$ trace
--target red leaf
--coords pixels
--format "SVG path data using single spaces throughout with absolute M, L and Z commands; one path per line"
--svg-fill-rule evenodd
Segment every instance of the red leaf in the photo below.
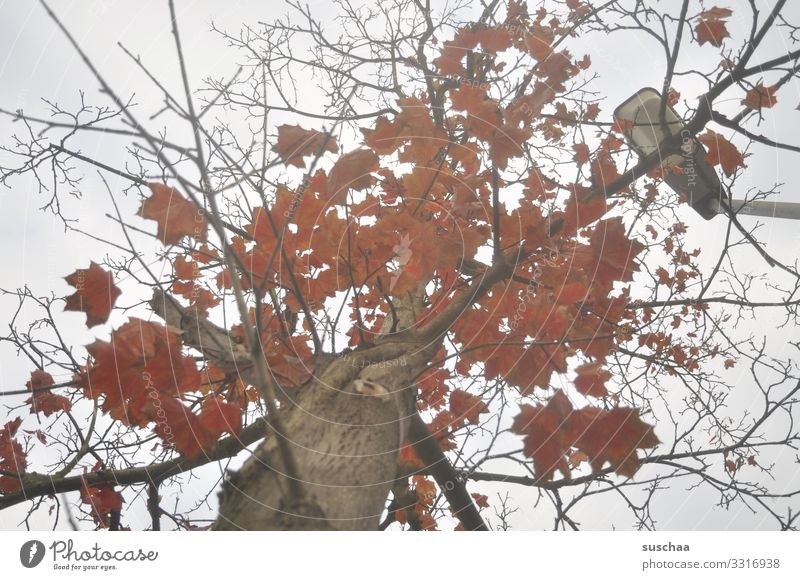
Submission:
M 424 469 L 425 465 L 417 456 L 412 446 L 405 440 L 399 454 L 398 461 L 399 464 L 404 467 L 416 470 Z
M 21 423 L 22 419 L 18 417 L 14 420 L 6 423 L 0 431 L 0 469 L 8 472 L 23 473 L 27 470 L 27 457 L 22 447 L 16 439 L 14 438 Z M 20 490 L 20 483 L 18 478 L 13 476 L 3 475 L 0 478 L 0 494 L 6 494 L 15 493 Z
M 306 130 L 297 125 L 289 125 L 285 124 L 278 127 L 278 140 L 272 148 L 281 158 L 286 165 L 293 165 L 301 168 L 305 167 L 304 156 L 315 155 L 327 151 L 335 153 L 339 150 L 336 141 L 331 135 L 314 130 Z
M 479 414 L 488 412 L 488 408 L 479 396 L 470 394 L 460 389 L 454 389 L 450 396 L 450 411 L 457 421 L 461 421 L 465 420 L 476 425 L 480 423 Z
M 627 238 L 621 218 L 613 218 L 599 223 L 591 237 L 590 244 L 594 252 L 596 263 L 594 271 L 590 273 L 593 283 L 598 285 L 601 289 L 610 291 L 615 281 L 626 282 L 632 280 L 632 274 L 640 269 L 635 260 L 636 256 L 645 248 L 638 241 Z
M 365 189 L 373 183 L 374 179 L 371 173 L 378 169 L 378 157 L 374 152 L 368 149 L 359 149 L 340 157 L 329 172 L 326 186 L 329 197 L 336 203 L 344 203 L 348 189 L 361 190 Z
M 190 236 L 194 239 L 205 242 L 207 234 L 207 222 L 204 212 L 192 202 L 181 195 L 177 189 L 161 184 L 153 183 L 149 185 L 152 195 L 144 201 L 139 211 L 141 217 L 154 220 L 158 223 L 157 236 L 165 246 L 179 243 L 184 236 Z
M 120 512 L 124 501 L 122 495 L 111 487 L 106 486 L 98 487 L 89 487 L 84 479 L 80 491 L 80 497 L 82 502 L 90 506 L 90 512 L 95 522 L 101 527 L 105 528 L 109 527 L 112 512 Z
M 599 471 L 607 461 L 617 474 L 629 477 L 633 476 L 639 467 L 637 449 L 657 447 L 659 441 L 653 431 L 653 427 L 641 421 L 638 409 L 618 407 L 607 411 L 591 407 L 586 407 L 574 413 L 570 421 L 570 429 L 573 435 L 576 447 L 587 454 L 594 471 Z
M 210 449 L 213 445 L 217 438 L 206 430 L 192 410 L 176 399 L 170 397 L 154 398 L 154 407 L 158 409 L 154 414 L 157 418 L 155 431 L 168 447 L 171 446 L 178 450 L 183 456 L 189 459 L 195 458 L 204 450 Z
M 520 414 L 514 420 L 511 431 L 524 436 L 524 454 L 533 459 L 535 471 L 537 478 L 547 481 L 552 479 L 555 470 L 561 471 L 565 478 L 569 478 L 570 474 L 566 458 L 571 442 L 565 428 L 569 417 L 573 411 L 573 407 L 567 398 L 561 390 L 557 390 L 546 406 L 538 406 L 522 405 Z
M 709 149 L 704 159 L 713 166 L 720 165 L 726 176 L 732 175 L 738 167 L 744 167 L 744 158 L 741 152 L 731 143 L 726 139 L 712 130 L 708 130 L 697 138 Z
M 589 161 L 589 147 L 584 143 L 579 143 L 572 145 L 576 155 L 573 156 L 574 161 L 579 165 L 583 165 Z
M 771 108 L 777 103 L 777 99 L 774 95 L 778 88 L 777 86 L 764 87 L 762 83 L 760 83 L 748 91 L 745 98 L 742 103 L 751 109 L 758 110 L 762 108 Z
M 72 407 L 71 401 L 65 397 L 51 393 L 47 392 L 43 393 L 38 393 L 32 397 L 26 400 L 26 404 L 30 404 L 32 413 L 44 412 L 45 418 L 58 411 L 70 411 Z
M 703 12 L 699 15 L 697 24 L 695 29 L 699 44 L 702 45 L 707 42 L 716 47 L 721 46 L 723 39 L 729 36 L 724 20 L 733 14 L 730 9 L 714 7 L 709 10 Z
M 172 260 L 175 273 L 175 277 L 181 280 L 193 280 L 200 276 L 198 269 L 197 263 L 187 260 L 185 256 L 181 255 Z
M 54 384 L 54 380 L 50 374 L 37 368 L 31 375 L 31 380 L 26 383 L 26 387 L 33 392 L 33 395 L 24 402 L 31 405 L 31 413 L 36 413 L 43 412 L 46 418 L 58 411 L 70 411 L 72 407 L 71 401 L 65 397 L 55 394 L 48 390 L 37 390 Z
M 586 396 L 601 397 L 607 396 L 608 392 L 605 387 L 605 383 L 610 379 L 611 375 L 608 371 L 602 368 L 603 361 L 590 362 L 577 367 L 576 372 L 575 384 L 577 391 Z
M 488 508 L 489 506 L 488 501 L 488 497 L 485 495 L 477 493 L 472 493 L 471 495 L 474 500 L 476 505 L 480 508 Z
M 82 385 L 87 397 L 95 399 L 103 398 L 102 410 L 128 425 L 144 426 L 149 422 L 156 419 L 158 410 L 155 404 L 199 388 L 201 378 L 193 359 L 182 355 L 180 333 L 176 328 L 131 317 L 129 322 L 112 332 L 110 342 L 98 340 L 86 347 L 93 360 L 82 378 Z
M 66 283 L 76 288 L 76 292 L 66 298 L 65 310 L 71 311 L 84 312 L 87 318 L 86 323 L 89 328 L 106 322 L 110 314 L 114 304 L 121 292 L 114 284 L 112 273 L 104 270 L 94 262 L 90 262 L 89 269 L 79 269 L 65 277 Z
M 218 397 L 212 395 L 205 398 L 203 404 L 199 417 L 200 423 L 204 428 L 217 438 L 221 433 L 226 432 L 236 436 L 241 430 L 242 426 L 241 409 L 237 406 L 226 401 Z

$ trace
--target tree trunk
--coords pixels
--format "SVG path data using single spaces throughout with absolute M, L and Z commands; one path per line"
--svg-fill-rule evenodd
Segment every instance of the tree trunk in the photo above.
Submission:
M 400 448 L 407 435 L 409 419 L 415 411 L 416 390 L 414 380 L 427 364 L 426 356 L 418 354 L 413 356 L 406 355 L 361 367 L 356 360 L 343 356 L 332 360 L 321 374 L 281 411 L 289 446 L 297 464 L 305 495 L 302 505 L 292 505 L 275 432 L 270 433 L 238 472 L 226 482 L 220 495 L 219 515 L 213 530 L 325 529 L 352 530 L 375 530 L 397 475 L 397 459 Z
M 387 320 L 383 331 L 370 346 L 339 356 L 326 355 L 328 360 L 318 366 L 311 382 L 303 386 L 295 397 L 284 402 L 280 411 L 282 427 L 302 485 L 302 497 L 292 497 L 278 439 L 281 435 L 272 429 L 239 471 L 226 480 L 221 491 L 218 517 L 212 530 L 376 530 L 390 491 L 397 477 L 397 460 L 401 446 L 407 437 L 410 418 L 416 413 L 416 380 L 438 348 L 438 342 L 425 345 L 391 342 L 391 331 L 412 327 L 421 301 L 421 290 L 397 302 L 394 313 L 397 318 L 391 326 Z

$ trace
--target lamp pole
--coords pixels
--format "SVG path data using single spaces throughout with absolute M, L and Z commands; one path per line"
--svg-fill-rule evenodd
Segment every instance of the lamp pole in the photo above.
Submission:
M 730 204 L 731 208 L 738 216 L 742 215 L 786 219 L 800 220 L 800 203 L 784 202 L 777 202 L 762 200 L 739 200 L 733 199 Z M 719 214 L 727 214 L 727 210 L 721 205 L 717 199 L 713 199 L 710 203 L 711 209 Z

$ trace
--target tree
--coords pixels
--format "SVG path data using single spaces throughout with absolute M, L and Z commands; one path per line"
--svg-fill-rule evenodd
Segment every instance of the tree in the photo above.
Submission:
M 221 483 L 215 529 L 384 529 L 395 523 L 414 529 L 487 529 L 489 497 L 474 491 L 481 481 L 531 487 L 552 502 L 556 527 L 577 527 L 575 507 L 598 496 L 622 497 L 640 529 L 656 526 L 651 505 L 670 485 L 712 489 L 723 507 L 739 504 L 768 515 L 781 530 L 796 527 L 797 489 L 780 473 L 798 442 L 796 403 L 800 380 L 793 355 L 774 351 L 764 336 L 740 336 L 745 319 L 765 311 L 785 313 L 785 327 L 796 330 L 797 268 L 772 257 L 730 206 L 750 149 L 800 150 L 763 134 L 762 122 L 774 113 L 800 65 L 800 49 L 762 55 L 780 31 L 797 46 L 784 1 L 735 8 L 637 1 L 450 4 L 397 0 L 374 5 L 338 0 L 339 30 L 333 33 L 306 6 L 288 2 L 291 15 L 232 33 L 215 30 L 243 56 L 236 74 L 193 90 L 173 0 L 168 3 L 183 92 L 174 94 L 140 59 L 128 53 L 163 100 L 164 129 L 154 128 L 130 97 L 113 87 L 48 5 L 41 4 L 95 77 L 106 103 L 69 111 L 49 101 L 50 116 L 3 110 L 21 129 L 3 148 L 2 182 L 31 176 L 70 236 L 93 235 L 113 253 L 65 276 L 73 295 L 44 297 L 30 288 L 3 293 L 44 314 L 29 330 L 12 323 L 6 340 L 32 363 L 26 388 L 3 393 L 18 400 L 0 435 L 0 509 L 29 501 L 31 512 L 76 490 L 85 516 L 101 527 L 125 527 L 125 504 L 144 491 L 154 530 L 166 514 L 180 528 L 204 527 L 200 518 L 163 507 L 161 495 L 181 473 L 247 456 Z M 639 155 L 626 144 L 633 125 L 614 116 L 598 94 L 591 54 L 572 54 L 579 38 L 622 38 L 633 30 L 664 52 L 659 122 L 673 106 L 684 126 L 652 152 Z M 705 162 L 721 170 L 724 237 L 708 260 L 696 245 L 687 195 L 662 186 L 668 175 L 686 171 L 681 146 L 697 138 Z M 65 192 L 82 190 L 85 170 L 97 171 L 114 211 L 117 237 L 83 231 L 65 208 Z M 131 162 L 120 168 L 70 146 L 73 140 L 103 132 L 126 140 Z M 63 326 L 77 320 L 70 311 L 86 313 L 86 327 L 111 329 L 81 350 L 63 339 Z M 504 529 L 517 508 L 500 497 L 488 525 Z M 40 445 L 59 448 L 59 461 L 39 466 L 28 460 Z M 734 405 L 735 389 L 751 389 L 760 399 L 748 408 Z M 327 103 L 320 112 L 309 109 L 310 93 L 310 77 Z M 776 188 L 749 194 L 764 199 Z M 124 210 L 135 196 L 138 211 Z

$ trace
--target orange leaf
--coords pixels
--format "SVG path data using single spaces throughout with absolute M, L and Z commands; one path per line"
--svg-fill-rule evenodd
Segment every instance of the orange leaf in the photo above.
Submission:
M 478 508 L 489 508 L 488 498 L 487 496 L 479 493 L 470 493 Z
M 122 494 L 107 486 L 97 487 L 93 486 L 89 487 L 84 479 L 80 491 L 80 498 L 83 503 L 89 505 L 91 514 L 95 522 L 100 526 L 105 528 L 109 526 L 111 513 L 121 511 L 123 500 Z
M 774 95 L 778 87 L 774 85 L 769 87 L 764 87 L 761 82 L 752 89 L 747 92 L 745 99 L 741 102 L 750 109 L 759 110 L 762 108 L 771 108 L 777 103 L 777 99 Z
M 157 236 L 165 246 L 179 243 L 184 236 L 191 236 L 198 241 L 206 241 L 207 222 L 204 212 L 192 202 L 181 195 L 177 189 L 161 184 L 153 183 L 149 185 L 152 195 L 144 201 L 139 210 L 139 216 L 156 221 L 158 225 Z
M 116 300 L 122 292 L 114 285 L 112 273 L 104 270 L 94 262 L 90 262 L 89 269 L 79 269 L 65 278 L 68 284 L 76 288 L 76 292 L 66 298 L 65 310 L 85 312 L 87 317 L 86 323 L 89 328 L 106 322 Z
M 713 166 L 720 165 L 726 176 L 732 175 L 738 167 L 744 167 L 744 158 L 742 154 L 735 146 L 722 136 L 709 129 L 707 132 L 697 138 L 709 149 L 704 159 Z
M 95 399 L 103 398 L 102 410 L 128 425 L 144 426 L 156 417 L 159 405 L 165 400 L 179 396 L 183 393 L 199 389 L 201 378 L 193 359 L 182 355 L 180 337 L 180 331 L 172 327 L 131 317 L 130 321 L 112 332 L 110 342 L 98 340 L 86 347 L 93 360 L 81 380 L 86 396 Z
M 732 13 L 730 9 L 714 7 L 699 14 L 697 26 L 695 30 L 699 44 L 702 45 L 707 42 L 716 47 L 721 46 L 723 39 L 729 36 L 726 26 L 725 19 L 729 17 Z
M 374 179 L 371 173 L 378 169 L 378 157 L 374 152 L 368 149 L 360 149 L 339 157 L 329 173 L 326 186 L 329 197 L 336 203 L 344 203 L 348 189 L 361 190 L 365 189 L 373 183 Z
M 197 265 L 197 263 L 186 260 L 185 256 L 181 255 L 172 260 L 176 278 L 183 280 L 192 280 L 200 276 Z
M 27 470 L 27 460 L 26 455 L 21 445 L 15 438 L 18 429 L 22 421 L 19 417 L 14 420 L 7 423 L 0 429 L 0 469 L 8 472 L 23 473 Z M 20 482 L 17 477 L 6 475 L 0 475 L 0 494 L 8 494 L 20 491 Z
M 576 154 L 573 157 L 574 161 L 579 165 L 583 165 L 589 161 L 589 147 L 584 143 L 578 143 L 572 146 Z
M 242 426 L 241 409 L 237 406 L 226 401 L 218 397 L 211 395 L 204 399 L 202 408 L 199 416 L 200 424 L 208 431 L 217 438 L 221 433 L 226 432 L 236 436 L 241 430 Z
M 573 435 L 576 447 L 587 454 L 593 470 L 597 473 L 607 461 L 615 472 L 624 476 L 633 476 L 639 467 L 637 449 L 651 448 L 660 444 L 651 426 L 641 421 L 638 409 L 618 407 L 607 411 L 592 407 L 586 407 L 575 412 L 570 419 L 569 428 Z
M 586 396 L 603 397 L 608 394 L 605 384 L 611 376 L 607 370 L 603 369 L 603 361 L 590 362 L 577 367 L 576 371 L 577 375 L 574 381 L 577 391 Z
M 457 421 L 465 420 L 476 425 L 480 423 L 479 414 L 488 412 L 488 408 L 479 396 L 470 394 L 460 389 L 454 389 L 450 396 L 450 411 Z
M 611 290 L 615 281 L 626 282 L 631 281 L 633 273 L 640 269 L 635 260 L 636 256 L 645 248 L 639 241 L 628 239 L 621 218 L 613 218 L 599 223 L 592 235 L 590 242 L 596 262 L 595 270 L 590 273 L 593 283 L 598 285 L 603 290 Z
M 505 27 L 487 27 L 474 33 L 474 37 L 480 44 L 483 50 L 489 53 L 495 54 L 509 48 L 512 44 L 509 32 Z
M 293 165 L 300 168 L 305 167 L 304 156 L 321 154 L 325 151 L 335 153 L 339 150 L 336 141 L 331 135 L 314 130 L 306 130 L 297 125 L 289 125 L 285 124 L 278 127 L 278 140 L 272 148 L 281 158 L 286 165 Z
M 537 477 L 546 481 L 551 480 L 555 471 L 560 471 L 566 478 L 570 477 L 566 456 L 571 444 L 565 431 L 566 421 L 573 411 L 573 407 L 563 392 L 559 389 L 545 406 L 522 405 L 520 414 L 514 420 L 511 431 L 524 436 L 524 454 L 533 459 L 535 472 Z
M 44 371 L 37 369 L 32 372 L 30 381 L 26 382 L 26 387 L 33 392 L 33 395 L 24 402 L 31 405 L 31 413 L 36 413 L 43 412 L 46 418 L 58 411 L 70 411 L 72 407 L 71 401 L 65 397 L 55 394 L 48 390 L 37 390 L 54 384 L 54 380 L 50 374 Z

